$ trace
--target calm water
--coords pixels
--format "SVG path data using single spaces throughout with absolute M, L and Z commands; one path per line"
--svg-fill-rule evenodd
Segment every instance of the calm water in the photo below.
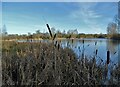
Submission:
M 108 67 L 108 79 L 110 79 L 110 73 L 111 67 L 110 69 L 111 64 L 113 66 L 114 64 L 119 65 L 120 65 L 120 40 L 116 40 L 102 39 L 84 39 L 84 43 L 83 45 L 83 41 L 82 39 L 79 39 L 75 40 L 64 40 L 58 41 L 63 48 L 68 47 L 72 49 L 75 53 L 78 58 L 83 58 L 82 53 L 84 52 L 84 57 L 91 59 L 95 57 L 98 65 L 102 59 L 103 60 L 103 64 L 107 63 L 106 62 L 107 56 L 107 52 L 109 49 L 110 53 L 110 63 Z M 42 40 L 42 42 L 46 42 L 47 43 L 51 41 L 47 40 Z M 98 51 L 97 55 L 96 57 L 95 52 L 96 48 Z M 40 42 L 38 41 L 32 41 L 35 42 Z M 18 41 L 21 42 L 25 42 L 23 41 Z M 96 42 L 96 46 L 95 44 Z M 84 50 L 83 49 L 84 47 Z
M 82 53 L 84 52 L 84 57 L 91 58 L 97 57 L 96 58 L 98 63 L 100 60 L 103 60 L 103 62 L 106 62 L 107 54 L 108 49 L 110 52 L 110 63 L 117 64 L 119 60 L 120 63 L 120 40 L 116 40 L 102 39 L 84 39 L 84 43 L 83 45 L 83 41 L 82 39 L 78 39 L 76 40 L 71 41 L 73 40 L 62 40 L 61 39 L 60 44 L 63 48 L 68 47 L 70 48 L 74 51 L 78 58 L 82 58 Z M 97 56 L 95 56 L 95 51 L 97 48 L 98 52 Z M 42 42 L 49 42 L 49 40 L 45 40 Z M 20 41 L 18 42 L 22 42 L 24 41 Z M 34 42 L 36 42 L 35 40 Z M 96 46 L 95 44 L 96 42 Z M 84 47 L 84 50 L 83 49 Z
M 116 40 L 100 39 L 84 39 L 84 43 L 83 45 L 83 40 L 81 39 L 77 39 L 79 40 L 72 40 L 74 41 L 70 40 L 69 41 L 65 40 L 62 40 L 61 45 L 64 47 L 68 47 L 72 48 L 78 57 L 79 58 L 83 57 L 82 56 L 82 52 L 84 52 L 84 56 L 84 57 L 91 58 L 95 57 L 95 52 L 96 48 L 98 51 L 98 55 L 97 53 L 96 59 L 98 60 L 97 62 L 102 59 L 105 63 L 106 62 L 107 54 L 108 49 L 110 52 L 110 62 L 116 64 L 118 63 L 118 59 L 120 62 L 120 40 Z M 97 43 L 96 45 L 94 44 Z M 83 50 L 84 47 L 84 51 Z

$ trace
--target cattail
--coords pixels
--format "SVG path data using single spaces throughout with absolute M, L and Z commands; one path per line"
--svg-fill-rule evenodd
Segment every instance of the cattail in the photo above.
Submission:
M 84 38 L 83 40 L 83 45 L 84 43 Z
M 106 63 L 105 68 L 104 74 L 106 80 L 108 73 L 108 65 Z
M 96 52 L 96 56 L 98 52 L 97 48 L 95 54 Z
M 86 45 L 89 46 L 90 46 L 90 44 Z
M 67 48 L 69 44 L 69 41 L 67 41 Z
M 55 43 L 55 48 L 57 45 L 57 40 Z
M 73 40 L 72 38 L 72 42 L 73 44 Z
M 53 38 L 53 41 L 56 37 L 56 33 Z
M 117 52 L 114 52 L 115 55 Z
M 28 43 L 29 39 L 27 36 L 27 41 Z
M 97 45 L 97 41 L 96 40 L 95 45 Z
M 110 58 L 110 51 L 107 51 L 107 64 L 109 64 Z
M 102 62 L 103 62 L 102 58 L 101 61 Z
M 70 40 L 71 36 L 70 34 L 68 38 L 69 38 Z
M 46 24 L 49 31 L 51 37 L 52 37 L 52 33 L 48 24 Z
M 58 51 L 60 47 L 60 46 L 59 42 L 58 45 Z
M 33 35 L 30 35 L 29 37 L 32 43 L 32 41 Z

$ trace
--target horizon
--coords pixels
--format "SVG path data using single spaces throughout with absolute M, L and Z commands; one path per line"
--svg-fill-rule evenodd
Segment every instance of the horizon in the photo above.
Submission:
M 46 25 L 47 22 L 49 24 L 52 29 L 53 26 L 56 30 L 60 30 L 62 32 L 64 29 L 65 31 L 77 29 L 79 33 L 92 34 L 98 34 L 103 33 L 101 34 L 106 34 L 107 28 L 108 23 L 113 22 L 114 18 L 114 16 L 118 14 L 118 9 L 117 2 L 18 2 L 2 2 L 2 22 L 3 26 L 5 24 L 7 28 L 7 32 L 10 34 L 28 34 L 28 32 L 33 33 L 35 33 L 36 30 L 39 30 L 43 33 L 48 32 Z

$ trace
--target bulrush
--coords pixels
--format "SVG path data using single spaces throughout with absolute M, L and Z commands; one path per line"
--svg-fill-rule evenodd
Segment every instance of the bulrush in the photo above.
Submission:
M 46 24 L 49 31 L 51 37 L 53 37 L 51 30 L 48 24 Z
M 110 60 L 110 51 L 107 51 L 107 64 L 109 64 Z
M 97 56 L 98 51 L 97 48 L 95 53 Z
M 87 84 L 92 85 L 99 85 L 103 84 L 100 82 L 104 81 L 104 78 L 100 78 L 104 76 L 106 80 L 108 71 L 108 67 L 110 55 L 109 56 L 110 52 L 108 51 L 107 50 L 108 60 L 107 58 L 108 63 L 102 63 L 99 65 L 96 64 L 96 60 L 94 57 L 94 60 L 91 59 L 86 56 L 82 59 L 80 57 L 77 57 L 73 50 L 72 49 L 68 47 L 64 48 L 61 47 L 59 43 L 55 42 L 57 43 L 56 47 L 54 47 L 53 43 L 43 43 L 45 42 L 31 44 L 27 43 L 22 43 L 18 44 L 14 47 L 15 42 L 3 42 L 2 51 L 2 73 L 3 71 L 2 77 L 2 81 L 3 85 L 59 85 L 73 85 L 71 84 L 78 85 L 83 85 Z M 113 68 L 111 72 L 116 74 L 113 76 L 112 76 L 114 80 L 115 78 L 116 79 L 118 74 L 117 71 L 120 71 L 115 67 Z M 113 82 L 109 84 L 114 84 L 115 81 L 113 80 Z M 8 53 L 7 50 L 10 50 Z M 97 56 L 97 52 L 96 50 L 96 54 Z M 79 58 L 79 60 L 78 62 L 78 58 Z M 21 52 L 22 49 L 22 54 Z M 31 47 L 32 45 L 32 49 Z
M 56 33 L 53 38 L 54 41 L 56 37 Z
M 97 45 L 97 41 L 96 40 L 95 45 Z

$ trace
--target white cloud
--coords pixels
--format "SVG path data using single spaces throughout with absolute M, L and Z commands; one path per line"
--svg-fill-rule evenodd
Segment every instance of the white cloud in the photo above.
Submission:
M 91 7 L 93 7 L 98 3 L 93 2 L 95 3 L 83 3 L 77 4 L 79 8 L 71 13 L 71 16 L 75 18 L 81 18 L 85 19 L 92 18 L 99 18 L 103 16 L 99 14 L 98 13 L 91 9 Z
M 89 30 L 85 32 L 87 32 L 90 31 L 88 32 L 93 31 L 95 31 L 92 33 L 99 33 L 103 31 L 101 27 L 101 24 L 99 24 L 98 19 L 98 18 L 102 18 L 102 15 L 97 13 L 96 11 L 91 8 L 93 8 L 98 4 L 96 3 L 82 3 L 78 4 L 79 9 L 77 9 L 77 10 L 72 12 L 70 15 L 70 17 L 73 17 L 71 18 L 76 19 L 82 21 L 85 25 L 83 26 L 87 29 L 85 30 Z

